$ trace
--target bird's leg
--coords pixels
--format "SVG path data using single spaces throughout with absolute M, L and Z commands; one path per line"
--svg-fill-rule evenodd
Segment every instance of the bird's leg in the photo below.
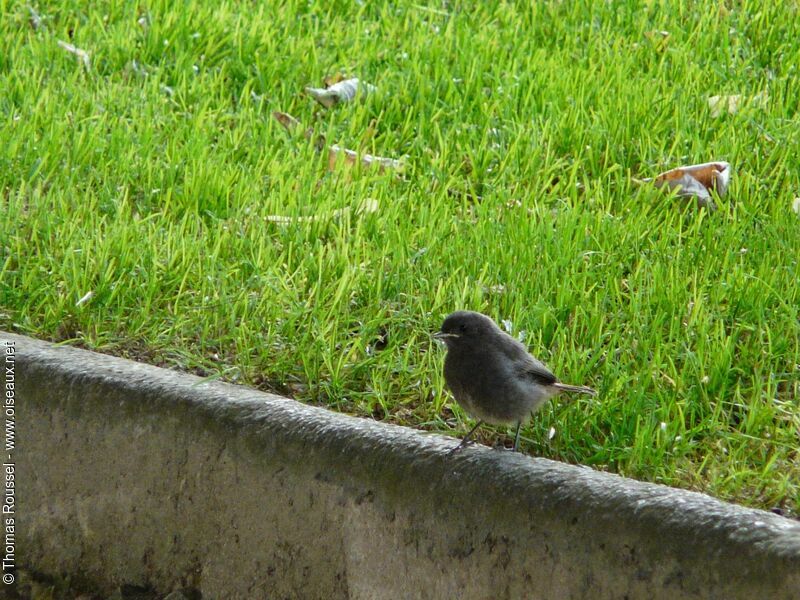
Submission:
M 521 425 L 521 421 L 519 421 L 517 425 L 514 444 L 513 447 L 513 451 L 516 452 L 518 451 L 518 446 L 519 442 Z
M 448 454 L 452 454 L 458 451 L 471 444 L 470 438 L 479 427 L 483 424 L 483 420 L 479 420 L 477 424 L 471 429 L 461 441 L 459 445 L 448 452 Z

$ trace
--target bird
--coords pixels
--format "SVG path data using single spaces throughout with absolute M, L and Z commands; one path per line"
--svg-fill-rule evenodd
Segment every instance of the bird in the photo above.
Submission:
M 445 380 L 457 403 L 478 421 L 451 453 L 466 447 L 475 431 L 484 423 L 499 425 L 516 426 L 513 450 L 518 450 L 521 425 L 549 399 L 564 392 L 588 394 L 594 397 L 597 392 L 590 387 L 564 384 L 541 362 L 532 356 L 523 344 L 500 329 L 490 317 L 474 311 L 456 311 L 446 317 L 439 331 L 433 334 L 434 338 L 443 342 L 447 349 L 444 366 Z

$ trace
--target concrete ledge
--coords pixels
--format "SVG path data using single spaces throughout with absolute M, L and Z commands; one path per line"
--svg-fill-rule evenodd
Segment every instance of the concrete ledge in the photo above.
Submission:
M 800 524 L 769 513 L 723 503 L 704 495 L 634 481 L 584 468 L 474 446 L 453 458 L 444 455 L 455 441 L 400 427 L 349 417 L 275 396 L 128 361 L 0 332 L 0 345 L 12 341 L 16 351 L 18 561 L 21 566 L 50 575 L 79 577 L 107 592 L 123 582 L 150 586 L 165 593 L 180 587 L 195 587 L 207 598 L 800 598 Z

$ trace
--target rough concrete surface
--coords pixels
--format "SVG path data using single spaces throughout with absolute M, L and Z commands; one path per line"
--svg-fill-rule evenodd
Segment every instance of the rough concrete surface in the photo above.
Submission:
M 13 341 L 16 351 L 18 558 L 21 566 L 56 577 L 80 578 L 107 592 L 124 583 L 147 586 L 164 592 L 187 587 L 199 589 L 205 598 L 755 598 L 800 598 L 800 524 L 776 515 L 720 502 L 704 495 L 638 482 L 584 468 L 476 446 L 448 457 L 455 440 L 339 414 L 272 395 L 125 360 L 0 332 L 0 344 Z

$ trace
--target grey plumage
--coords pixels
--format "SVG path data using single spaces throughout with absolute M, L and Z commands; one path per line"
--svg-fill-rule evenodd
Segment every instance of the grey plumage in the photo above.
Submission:
M 447 384 L 459 404 L 471 415 L 479 420 L 478 424 L 464 439 L 459 447 L 466 445 L 470 436 L 482 422 L 500 425 L 518 425 L 514 448 L 518 445 L 519 427 L 549 399 L 563 392 L 585 393 L 595 395 L 595 391 L 589 387 L 564 384 L 541 362 L 532 356 L 523 344 L 504 332 L 487 316 L 472 311 L 457 311 L 448 316 L 435 336 L 446 344 L 448 352 L 445 360 L 444 373 Z

